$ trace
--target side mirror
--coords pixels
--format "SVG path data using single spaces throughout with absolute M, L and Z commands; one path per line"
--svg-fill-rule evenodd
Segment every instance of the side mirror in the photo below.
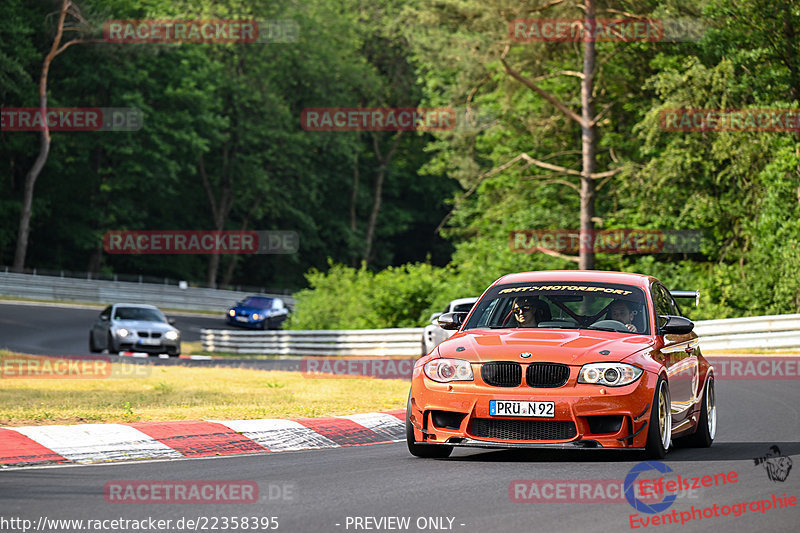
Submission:
M 104 321 L 109 321 L 109 318 L 111 317 L 104 315 L 100 315 L 100 320 L 106 322 Z
M 436 319 L 443 314 L 440 312 L 436 312 L 438 313 L 433 313 L 430 317 L 429 321 L 433 324 L 437 324 Z
M 445 330 L 456 330 L 460 328 L 468 313 L 460 312 L 453 312 L 451 313 L 446 313 L 442 314 L 437 318 L 437 322 L 440 327 Z
M 176 320 L 172 318 L 167 318 L 167 321 L 170 325 L 175 326 L 176 322 Z
M 684 317 L 668 315 L 670 316 L 659 315 L 659 321 L 660 325 L 659 330 L 659 334 L 671 334 L 682 335 L 690 333 L 694 327 L 694 323 L 690 320 Z

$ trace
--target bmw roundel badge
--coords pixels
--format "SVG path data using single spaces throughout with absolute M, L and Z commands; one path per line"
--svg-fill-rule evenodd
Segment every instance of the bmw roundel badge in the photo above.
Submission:
M 524 353 L 520 353 L 520 357 L 524 359 L 526 359 L 532 356 L 532 353 L 528 352 L 522 352 Z

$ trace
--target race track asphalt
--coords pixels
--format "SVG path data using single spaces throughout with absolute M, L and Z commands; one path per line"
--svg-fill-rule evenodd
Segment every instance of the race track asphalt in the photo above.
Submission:
M 715 504 L 717 512 L 742 510 L 742 504 L 782 497 L 800 497 L 800 467 L 795 464 L 783 481 L 769 479 L 765 465 L 754 462 L 776 445 L 785 458 L 797 464 L 800 453 L 800 393 L 796 380 L 720 380 L 717 385 L 718 438 L 710 449 L 674 448 L 663 462 L 672 470 L 667 479 L 696 477 L 735 472 L 736 482 L 683 492 L 669 508 L 655 515 L 636 511 L 628 501 L 558 501 L 534 502 L 513 500 L 515 480 L 537 480 L 537 486 L 583 480 L 623 480 L 643 459 L 635 453 L 605 453 L 601 451 L 488 451 L 458 448 L 448 460 L 425 460 L 411 457 L 403 443 L 211 458 L 23 468 L 0 470 L 0 530 L 22 531 L 23 519 L 42 526 L 38 531 L 280 531 L 295 532 L 408 531 L 507 532 L 662 531 L 794 532 L 800 519 L 800 507 L 747 511 L 739 516 L 713 516 Z M 84 335 L 96 313 L 0 305 L 0 344 L 20 350 L 59 353 L 85 353 L 81 344 L 67 333 L 75 328 Z M 138 501 L 124 504 L 110 502 L 104 496 L 104 486 L 140 480 L 155 485 L 185 480 L 251 482 L 259 487 L 257 502 L 245 504 L 206 500 L 202 503 L 170 503 Z M 83 523 L 81 530 L 48 522 L 54 519 L 110 520 L 114 519 L 141 520 L 172 520 L 162 529 L 125 529 L 121 523 Z M 232 517 L 277 517 L 278 528 L 233 527 Z M 685 523 L 643 526 L 643 519 L 673 513 L 693 518 Z M 202 327 L 204 319 L 187 318 L 182 327 Z M 640 477 L 656 478 L 662 475 L 652 471 Z M 192 528 L 186 525 L 188 519 L 201 521 Z M 698 518 L 707 507 L 712 517 Z M 30 319 L 32 313 L 40 313 L 34 323 Z

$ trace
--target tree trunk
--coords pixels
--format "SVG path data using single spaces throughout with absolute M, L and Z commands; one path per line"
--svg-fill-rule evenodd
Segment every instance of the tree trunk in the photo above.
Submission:
M 240 258 L 240 254 L 232 254 L 224 273 L 221 285 L 226 286 L 230 285 L 235 269 L 235 267 Z M 240 228 L 241 232 L 247 231 L 251 218 L 254 214 L 260 205 L 261 201 L 259 198 L 255 203 L 250 211 L 245 218 Z
M 581 87 L 582 122 L 581 126 L 582 134 L 582 164 L 580 198 L 580 239 L 579 268 L 583 270 L 590 270 L 595 268 L 595 256 L 593 248 L 594 239 L 595 191 L 594 175 L 596 164 L 596 148 L 595 109 L 593 96 L 596 53 L 594 34 L 595 26 L 595 0 L 585 0 L 585 27 L 591 31 L 589 38 L 584 37 L 584 56 L 583 77 Z
M 382 199 L 382 189 L 388 165 L 397 147 L 403 131 L 399 131 L 395 136 L 392 142 L 390 149 L 385 158 L 381 154 L 377 135 L 373 135 L 373 144 L 378 166 L 376 170 L 376 176 L 375 187 L 373 195 L 373 205 L 368 222 L 365 251 L 363 259 L 364 263 L 368 266 L 371 260 L 375 230 Z
M 783 30 L 785 39 L 785 53 L 784 60 L 790 74 L 790 88 L 789 101 L 800 101 L 800 71 L 798 65 L 798 60 L 794 51 L 794 47 L 797 40 L 797 31 L 792 22 L 790 1 L 783 4 L 784 20 L 784 26 Z
M 355 158 L 354 165 L 353 182 L 350 201 L 350 211 L 349 211 L 351 235 L 355 237 L 357 228 L 356 221 L 356 207 L 358 196 L 358 191 L 360 178 L 359 173 L 359 160 L 358 153 L 356 153 Z M 358 259 L 357 254 L 358 256 L 357 250 L 351 248 L 351 266 L 356 268 Z
M 39 111 L 42 115 L 43 128 L 40 135 L 40 148 L 39 153 L 30 171 L 26 174 L 23 193 L 23 201 L 20 215 L 18 233 L 14 260 L 12 268 L 14 272 L 23 272 L 26 258 L 30 231 L 30 223 L 32 216 L 32 207 L 35 184 L 48 158 L 51 140 L 49 129 L 46 118 L 47 104 L 47 82 L 51 61 L 64 49 L 59 47 L 63 36 L 65 18 L 72 3 L 68 0 L 63 0 L 61 8 L 56 33 L 50 50 L 43 63 L 40 75 L 39 90 Z
M 224 163 L 221 172 L 221 192 L 219 202 L 216 201 L 204 164 L 202 153 L 199 157 L 198 162 L 198 170 L 211 209 L 215 230 L 220 231 L 224 229 L 225 222 L 233 204 L 233 196 L 232 183 L 227 174 L 229 155 L 227 147 L 224 150 L 223 159 Z M 214 253 L 210 255 L 207 273 L 207 286 L 210 288 L 215 288 L 220 261 L 220 254 Z

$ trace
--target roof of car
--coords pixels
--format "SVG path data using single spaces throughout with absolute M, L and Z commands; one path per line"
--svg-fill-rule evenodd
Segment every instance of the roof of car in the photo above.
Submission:
M 508 274 L 498 279 L 493 285 L 499 284 L 529 282 L 553 281 L 595 282 L 627 284 L 646 288 L 655 278 L 645 275 L 632 273 L 586 270 L 555 270 L 553 271 L 537 271 Z
M 455 299 L 450 302 L 451 306 L 454 306 L 463 304 L 474 303 L 478 300 L 478 297 L 466 297 L 468 298 L 463 298 Z
M 143 308 L 154 309 L 158 310 L 158 308 L 152 305 L 147 304 L 129 303 L 117 303 L 112 305 L 117 306 L 134 307 Z

